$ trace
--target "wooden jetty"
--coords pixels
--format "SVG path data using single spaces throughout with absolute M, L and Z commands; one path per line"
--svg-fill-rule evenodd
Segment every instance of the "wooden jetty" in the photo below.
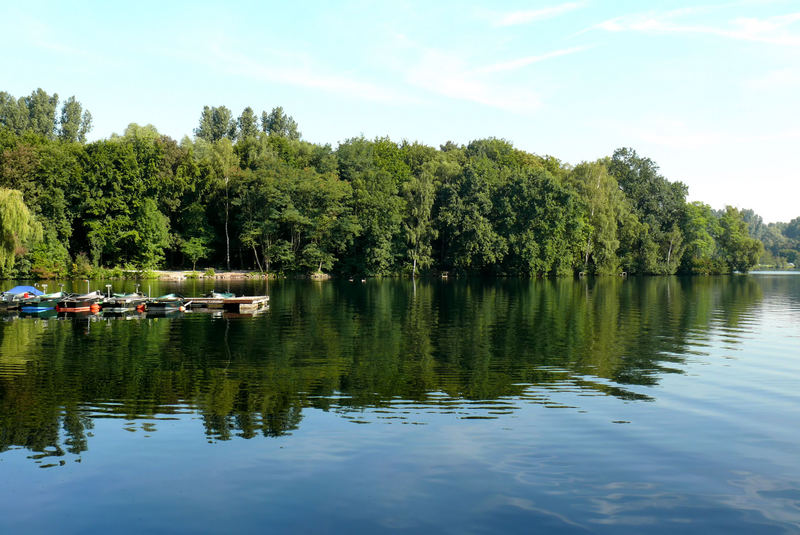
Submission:
M 238 297 L 199 297 L 185 298 L 184 307 L 189 310 L 212 309 L 221 309 L 227 312 L 246 314 L 252 314 L 269 307 L 269 296 L 242 296 Z

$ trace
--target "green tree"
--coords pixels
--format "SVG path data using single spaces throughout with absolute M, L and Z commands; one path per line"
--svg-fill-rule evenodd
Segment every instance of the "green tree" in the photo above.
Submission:
M 588 234 L 581 248 L 584 270 L 599 274 L 610 275 L 619 273 L 621 260 L 617 254 L 621 244 L 620 237 L 620 227 L 626 225 L 628 219 L 632 217 L 630 205 L 615 180 L 608 172 L 605 160 L 591 163 L 581 163 L 570 172 L 569 179 L 577 191 L 585 206 Z
M 639 156 L 632 148 L 621 148 L 616 150 L 609 164 L 609 171 L 619 183 L 620 187 L 630 201 L 639 220 L 648 226 L 646 238 L 639 243 L 638 260 L 638 270 L 645 272 L 669 274 L 674 273 L 680 264 L 683 240 L 680 225 L 683 219 L 687 189 L 682 182 L 670 182 L 658 173 L 659 168 L 651 159 Z
M 301 135 L 298 129 L 298 125 L 291 116 L 286 115 L 282 107 L 279 106 L 272 109 L 271 113 L 262 112 L 262 131 L 270 135 L 274 135 L 294 140 L 299 140 Z
M 85 109 L 82 114 L 80 127 L 78 131 L 78 142 L 85 143 L 87 139 L 87 135 L 91 130 L 93 126 L 93 119 L 92 115 L 88 109 Z
M 67 276 L 70 262 L 70 258 L 68 250 L 62 242 L 58 240 L 56 233 L 51 229 L 45 231 L 43 240 L 33 245 L 28 256 L 31 264 L 31 271 L 38 279 L 62 279 Z
M 215 184 L 215 189 L 222 198 L 222 203 L 224 207 L 224 225 L 226 269 L 230 271 L 230 232 L 229 228 L 230 216 L 230 184 L 232 177 L 236 176 L 240 171 L 238 158 L 235 153 L 230 139 L 224 138 L 212 143 L 206 143 L 201 139 L 196 145 L 197 154 L 208 168 Z
M 435 195 L 435 191 L 432 172 L 429 168 L 423 169 L 418 176 L 414 176 L 404 184 L 403 188 L 407 209 L 407 214 L 404 220 L 403 225 L 408 243 L 408 256 L 412 263 L 412 277 L 416 277 L 417 267 L 424 268 L 432 264 L 432 240 L 436 238 L 436 231 L 433 227 L 432 211 Z
M 288 255 L 289 249 L 282 233 L 283 213 L 292 203 L 289 192 L 290 186 L 287 180 L 281 180 L 281 169 L 264 167 L 252 172 L 245 173 L 237 185 L 232 203 L 237 207 L 239 213 L 240 241 L 245 247 L 252 249 L 255 261 L 259 268 L 269 273 L 273 263 L 289 260 Z
M 723 257 L 731 271 L 747 272 L 758 263 L 758 260 L 763 252 L 763 246 L 761 242 L 749 236 L 747 225 L 739 211 L 735 207 L 727 206 L 720 220 L 721 233 L 719 237 L 719 241 Z
M 319 272 L 332 269 L 337 257 L 352 243 L 354 234 L 359 230 L 357 221 L 349 213 L 348 203 L 352 195 L 352 188 L 349 184 L 340 180 L 333 174 L 319 175 L 309 170 L 302 173 L 296 189 L 294 204 L 308 224 L 299 240 L 303 244 L 300 256 L 300 265 L 310 271 Z
M 399 194 L 400 184 L 409 178 L 409 169 L 403 161 L 402 154 L 398 146 L 387 139 L 367 140 L 362 137 L 348 140 L 340 145 L 337 151 L 340 177 L 351 184 L 353 192 L 352 210 L 361 227 L 346 263 L 348 271 L 371 275 L 390 274 L 396 269 L 396 260 L 405 249 L 401 228 L 404 200 Z
M 59 139 L 69 142 L 74 142 L 78 140 L 80 129 L 81 131 L 82 111 L 83 111 L 81 103 L 76 100 L 75 96 L 71 96 L 66 100 L 62 106 L 59 128 Z
M 214 107 L 204 106 L 201 116 L 198 128 L 195 129 L 195 134 L 198 139 L 202 139 L 208 142 L 214 142 L 222 140 L 224 138 L 230 139 L 235 137 L 236 129 L 236 124 L 232 119 L 231 111 L 225 106 Z
M 26 246 L 32 245 L 41 240 L 42 234 L 41 226 L 36 221 L 25 204 L 21 192 L 0 187 L 0 273 L 7 274 L 13 269 L 16 257 L 24 253 Z
M 155 200 L 148 198 L 142 204 L 136 216 L 137 238 L 135 244 L 137 249 L 139 260 L 138 264 L 143 267 L 157 267 L 164 258 L 164 250 L 169 244 L 169 219 L 159 211 Z
M 497 225 L 501 234 L 507 238 L 510 252 L 505 263 L 508 270 L 515 274 L 528 276 L 535 275 L 568 275 L 578 263 L 580 252 L 589 234 L 584 221 L 584 214 L 576 193 L 564 185 L 543 167 L 526 167 L 514 171 L 498 194 L 506 203 L 502 219 Z
M 27 105 L 24 98 L 17 99 L 8 93 L 4 91 L 0 93 L 0 125 L 4 126 L 14 133 L 18 135 L 22 134 L 28 128 L 29 120 L 29 114 Z
M 211 250 L 208 246 L 208 239 L 204 237 L 200 237 L 194 236 L 183 242 L 181 249 L 184 254 L 192 264 L 192 271 L 196 271 L 196 264 L 198 260 L 206 258 Z
M 792 240 L 800 241 L 800 216 L 791 220 L 785 227 L 783 231 L 783 235 Z
M 258 120 L 252 108 L 248 106 L 243 111 L 239 118 L 237 120 L 237 139 L 242 140 L 254 137 L 258 134 Z
M 53 140 L 56 132 L 56 114 L 58 102 L 58 94 L 50 95 L 42 89 L 38 88 L 25 98 L 25 102 L 28 109 L 28 128 L 36 133 L 46 137 Z
M 706 274 L 717 273 L 722 270 L 719 260 L 719 253 L 716 238 L 721 232 L 718 219 L 713 212 L 710 206 L 701 202 L 697 201 L 688 204 L 686 208 L 685 220 L 682 226 L 686 242 L 686 247 L 682 261 L 681 270 L 688 273 Z
M 447 238 L 447 264 L 461 270 L 483 270 L 502 260 L 508 249 L 507 240 L 496 231 L 491 220 L 493 208 L 490 184 L 487 178 L 487 163 L 469 162 L 453 181 L 442 186 L 440 196 L 441 203 L 437 216 L 437 225 Z

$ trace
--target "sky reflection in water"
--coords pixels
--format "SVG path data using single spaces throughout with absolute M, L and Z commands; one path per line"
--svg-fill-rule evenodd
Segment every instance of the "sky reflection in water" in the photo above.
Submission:
M 271 310 L 252 319 L 187 314 L 178 318 L 90 319 L 39 319 L 3 316 L 0 332 L 0 527 L 22 531 L 95 532 L 109 531 L 208 532 L 227 530 L 453 532 L 698 532 L 784 533 L 800 529 L 800 431 L 797 426 L 800 337 L 800 276 L 755 275 L 750 277 L 607 279 L 572 281 L 507 281 L 270 283 Z M 233 291 L 263 292 L 263 284 L 243 283 Z M 200 293 L 205 287 L 182 288 L 186 294 Z

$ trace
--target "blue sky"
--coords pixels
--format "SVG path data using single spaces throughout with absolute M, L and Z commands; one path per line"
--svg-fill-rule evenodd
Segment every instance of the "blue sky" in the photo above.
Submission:
M 449 140 L 461 143 L 487 136 L 503 137 L 526 151 L 552 155 L 573 164 L 611 154 L 616 147 L 629 146 L 657 161 L 666 177 L 688 183 L 691 200 L 703 200 L 718 209 L 727 204 L 754 209 L 770 222 L 800 217 L 800 177 L 794 160 L 800 145 L 800 8 L 799 0 L 678 1 L 586 1 L 396 2 L 162 2 L 9 2 L 0 8 L 0 89 L 21 97 L 39 86 L 64 98 L 74 94 L 94 115 L 93 139 L 122 131 L 129 122 L 152 123 L 161 131 L 178 139 L 192 133 L 204 105 L 227 105 L 237 116 L 246 105 L 258 111 L 281 105 L 298 121 L 305 140 L 334 144 L 359 134 L 413 140 L 436 146 Z

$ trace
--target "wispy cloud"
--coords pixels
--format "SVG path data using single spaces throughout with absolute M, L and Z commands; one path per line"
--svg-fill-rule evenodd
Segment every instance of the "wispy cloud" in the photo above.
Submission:
M 579 46 L 570 48 L 557 50 L 539 55 L 529 56 L 495 64 L 480 68 L 475 72 L 484 73 L 490 73 L 515 70 L 537 63 L 551 59 L 577 53 L 589 49 L 589 46 Z
M 502 27 L 526 24 L 537 21 L 552 18 L 568 12 L 576 10 L 584 6 L 586 2 L 569 2 L 561 4 L 538 9 L 517 11 L 502 13 L 496 13 L 493 17 L 493 26 L 498 27 Z
M 724 25 L 708 25 L 683 22 L 685 16 L 697 10 L 683 9 L 658 13 L 637 14 L 619 17 L 602 22 L 593 28 L 614 32 L 636 32 L 652 34 L 701 34 L 746 41 L 767 43 L 781 46 L 800 47 L 800 31 L 793 27 L 800 21 L 800 12 L 762 18 L 740 17 L 729 20 Z
M 107 63 L 98 52 L 86 48 L 82 48 L 69 44 L 76 41 L 78 36 L 74 34 L 65 35 L 60 25 L 51 25 L 24 12 L 18 12 L 8 18 L 9 22 L 6 27 L 0 26 L 0 33 L 10 37 L 17 33 L 16 37 L 11 37 L 12 41 L 25 43 L 29 46 L 64 57 L 75 58 L 79 57 L 86 61 L 93 61 Z
M 392 103 L 403 103 L 418 102 L 412 96 L 394 89 L 341 73 L 332 73 L 317 64 L 308 57 L 295 54 L 290 57 L 279 51 L 262 51 L 257 57 L 230 51 L 219 46 L 212 46 L 208 51 L 200 56 L 195 56 L 198 60 L 226 73 L 251 79 L 319 90 L 377 102 Z
M 519 85 L 497 82 L 485 73 L 472 69 L 458 56 L 435 50 L 429 50 L 422 54 L 421 60 L 408 71 L 406 81 L 411 85 L 448 98 L 473 102 L 495 108 L 522 113 L 531 113 L 540 107 L 540 97 L 526 85 Z

